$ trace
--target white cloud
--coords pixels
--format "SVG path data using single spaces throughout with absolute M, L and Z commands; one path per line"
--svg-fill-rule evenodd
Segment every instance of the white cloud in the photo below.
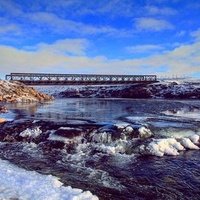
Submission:
M 200 28 L 197 30 L 192 32 L 191 35 L 193 37 L 197 40 L 200 40 Z
M 126 47 L 126 50 L 130 53 L 134 53 L 132 54 L 137 53 L 135 54 L 140 53 L 138 54 L 142 53 L 146 53 L 150 54 L 158 52 L 164 50 L 164 49 L 165 48 L 160 45 L 147 44 L 145 45 L 138 45 Z
M 85 39 L 64 39 L 62 40 L 58 40 L 55 42 L 51 44 L 44 43 L 40 43 L 34 46 L 27 46 L 24 48 L 23 49 L 31 51 L 48 52 L 54 53 L 55 54 L 72 55 L 84 55 L 89 45 L 89 41 Z
M 0 28 L 0 35 L 2 35 L 3 33 L 3 35 L 11 33 L 15 35 L 17 35 L 21 33 L 21 31 L 20 27 L 15 24 L 4 24 L 6 25 L 1 25 Z
M 75 21 L 62 18 L 52 13 L 43 12 L 39 12 L 37 13 L 33 13 L 28 15 L 28 17 L 31 21 L 35 22 L 36 27 L 37 26 L 41 25 L 44 28 L 50 28 L 52 32 L 63 33 L 71 32 L 78 33 L 79 35 L 84 34 L 98 34 L 117 35 L 127 35 L 127 32 L 124 30 L 119 30 L 109 26 L 96 26 L 85 24 L 81 22 L 77 22 Z
M 167 75 L 171 75 L 175 74 L 180 75 L 189 75 L 200 72 L 200 42 L 196 42 L 192 44 L 186 45 L 182 45 L 175 48 L 171 51 L 160 53 L 155 54 L 151 56 L 139 58 L 125 59 L 109 59 L 104 56 L 89 57 L 86 55 L 82 54 L 84 50 L 80 50 L 82 45 L 76 50 L 72 50 L 72 52 L 80 51 L 82 55 L 76 54 L 78 55 L 65 54 L 66 50 L 64 47 L 60 48 L 58 52 L 52 51 L 52 47 L 55 45 L 55 48 L 59 42 L 55 42 L 55 44 L 48 45 L 49 44 L 38 45 L 31 50 L 21 50 L 13 47 L 0 45 L 0 57 L 1 69 L 0 69 L 2 73 L 19 72 L 41 72 L 52 73 L 50 72 L 58 73 L 62 72 L 69 73 L 97 73 L 104 74 L 102 73 L 115 74 L 156 74 L 161 73 L 158 71 L 163 71 L 163 74 Z M 71 51 L 67 49 L 67 52 Z
M 144 17 L 140 18 L 137 18 L 135 21 L 135 25 L 137 30 L 154 31 L 160 31 L 173 29 L 174 27 L 171 23 L 165 20 L 152 18 Z
M 54 11 L 59 9 L 64 10 L 71 14 L 72 15 L 80 16 L 85 15 L 108 15 L 111 17 L 117 17 L 121 16 L 128 17 L 133 16 L 135 11 L 134 7 L 135 3 L 133 0 L 113 0 L 87 1 L 87 3 L 84 2 L 86 1 L 78 0 L 66 0 L 46 1 L 42 0 L 44 1 L 42 2 L 45 6 L 47 11 L 50 12 L 54 12 Z
M 188 32 L 184 30 L 180 30 L 180 31 L 176 33 L 177 38 L 178 37 L 182 37 L 186 35 L 187 33 Z
M 177 13 L 178 12 L 174 9 L 167 7 L 162 7 L 152 6 L 148 6 L 145 8 L 148 14 L 151 15 L 165 15 L 167 16 L 172 15 L 176 15 Z
M 0 3 L 0 11 L 3 13 L 9 13 L 9 15 L 16 16 L 20 15 L 21 13 L 22 15 L 21 7 L 19 6 L 20 5 L 11 0 L 5 0 L 7 1 L 1 0 Z

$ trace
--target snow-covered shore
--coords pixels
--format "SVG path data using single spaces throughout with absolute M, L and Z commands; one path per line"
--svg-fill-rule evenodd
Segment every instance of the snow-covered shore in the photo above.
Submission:
M 74 189 L 69 186 L 65 187 L 62 182 L 59 181 L 59 179 L 51 175 L 42 175 L 36 172 L 23 169 L 16 166 L 7 161 L 0 159 L 0 199 L 7 200 L 11 199 L 32 200 L 97 200 L 98 198 L 94 195 L 93 195 L 88 191 L 83 192 L 81 189 Z
M 175 99 L 200 99 L 200 81 L 189 81 L 191 82 L 185 81 L 161 81 L 156 83 L 150 84 L 143 84 L 121 85 L 109 85 L 87 86 L 35 86 L 36 89 L 40 91 L 54 96 L 63 98 L 68 97 L 89 98 L 93 97 L 102 98 L 152 98 Z

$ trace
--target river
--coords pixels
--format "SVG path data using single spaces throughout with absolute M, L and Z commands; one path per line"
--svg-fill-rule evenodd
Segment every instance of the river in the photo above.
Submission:
M 188 138 L 193 135 L 200 135 L 200 101 L 153 100 L 139 99 L 141 100 L 127 99 L 119 99 L 72 98 L 68 99 L 56 99 L 52 102 L 36 104 L 8 104 L 9 113 L 4 115 L 4 117 L 15 119 L 13 124 L 8 125 L 3 128 L 4 132 L 9 131 L 20 132 L 27 128 L 38 127 L 49 137 L 31 140 L 26 137 L 11 142 L 7 141 L 1 142 L 0 149 L 0 154 L 1 158 L 6 159 L 19 166 L 29 170 L 33 170 L 43 174 L 51 174 L 59 178 L 64 184 L 90 191 L 101 199 L 109 200 L 127 199 L 164 199 L 168 200 L 181 199 L 200 199 L 200 151 L 187 148 L 183 151 L 178 151 L 178 155 L 172 155 L 167 151 L 159 156 L 153 155 L 152 151 L 145 153 L 141 149 L 142 144 L 146 148 L 153 139 L 161 140 L 163 139 L 176 138 L 177 142 L 183 138 Z M 138 139 L 138 131 L 143 126 L 153 134 L 153 135 Z M 63 142 L 64 145 L 58 143 L 52 143 L 52 141 Z M 70 136 L 66 135 L 70 132 Z

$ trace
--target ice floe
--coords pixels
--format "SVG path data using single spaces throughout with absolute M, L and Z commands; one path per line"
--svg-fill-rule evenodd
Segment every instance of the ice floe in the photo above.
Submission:
M 63 186 L 63 182 L 60 182 L 58 178 L 51 175 L 42 175 L 36 172 L 32 171 L 28 171 L 24 169 L 18 167 L 12 164 L 7 161 L 0 159 L 0 199 L 7 200 L 13 199 L 32 200 L 97 200 L 98 198 L 97 196 L 93 195 L 88 191 L 83 192 L 81 189 L 75 189 L 70 186 Z

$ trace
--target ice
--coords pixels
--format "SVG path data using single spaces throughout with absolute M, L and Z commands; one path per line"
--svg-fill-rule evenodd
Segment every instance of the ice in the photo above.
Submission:
M 96 149 L 107 154 L 116 155 L 114 154 L 120 153 L 124 153 L 125 151 L 124 147 L 122 147 L 124 146 L 119 144 L 115 146 L 111 146 L 102 144 L 100 145 L 96 145 Z
M 153 134 L 150 129 L 147 128 L 143 126 L 139 128 L 139 133 L 141 138 L 147 138 L 153 135 Z
M 96 200 L 99 198 L 93 195 L 88 191 L 84 192 L 80 189 L 74 189 L 69 186 L 63 186 L 63 182 L 60 182 L 58 178 L 51 175 L 42 175 L 36 172 L 32 171 L 28 171 L 24 169 L 18 167 L 6 161 L 0 159 L 0 199 L 7 200 L 11 199 L 34 200 Z
M 32 129 L 28 128 L 21 132 L 20 135 L 22 137 L 30 137 L 35 138 L 39 136 L 42 132 L 40 129 L 40 127 L 36 127 Z
M 196 134 L 189 136 L 189 138 L 194 144 L 198 144 L 200 140 L 200 136 Z
M 119 129 L 124 129 L 128 126 L 130 126 L 130 124 L 125 122 L 119 122 L 115 124 L 114 125 Z
M 111 133 L 106 132 L 96 133 L 94 132 L 93 136 L 92 137 L 92 142 L 99 143 L 108 143 L 112 142 L 112 140 Z
M 181 144 L 186 148 L 190 149 L 194 149 L 198 150 L 200 148 L 193 143 L 192 142 L 189 138 L 182 138 L 181 140 Z
M 148 117 L 140 116 L 130 116 L 125 118 L 127 118 L 127 119 L 133 122 L 142 122 L 148 119 Z
M 70 142 L 69 141 L 69 139 L 65 137 L 56 135 L 52 133 L 52 134 L 49 135 L 48 140 L 59 141 L 66 143 Z
M 114 124 L 118 129 L 124 131 L 122 132 L 131 133 L 135 130 L 134 129 L 131 125 L 131 124 L 124 122 L 119 122 L 115 124 Z
M 170 128 L 166 128 L 168 129 L 163 129 L 156 131 L 156 135 L 157 134 L 161 136 L 168 137 L 179 138 L 188 137 L 195 134 L 196 133 L 192 130 L 184 128 L 185 129 Z
M 152 155 L 160 156 L 167 155 L 174 155 L 174 156 L 179 154 L 177 149 L 174 147 L 178 146 L 176 140 L 172 138 L 168 138 L 170 139 L 158 139 L 152 140 L 154 141 L 150 143 L 148 147 L 148 149 Z
M 198 146 L 193 143 L 195 143 L 199 144 L 199 136 L 197 135 L 194 135 L 190 136 L 191 140 L 188 138 L 177 138 L 179 139 L 173 138 L 154 139 L 147 145 L 146 149 L 145 146 L 146 145 L 142 145 L 140 149 L 144 153 L 157 156 L 172 155 L 174 156 L 179 155 L 179 151 L 182 151 L 186 149 L 198 150 L 199 148 Z
M 200 110 L 196 109 L 189 111 L 191 110 L 184 109 L 180 109 L 182 110 L 174 111 L 170 111 L 168 110 L 163 112 L 163 114 L 168 115 L 179 117 L 185 118 L 196 119 L 196 120 L 200 118 Z

